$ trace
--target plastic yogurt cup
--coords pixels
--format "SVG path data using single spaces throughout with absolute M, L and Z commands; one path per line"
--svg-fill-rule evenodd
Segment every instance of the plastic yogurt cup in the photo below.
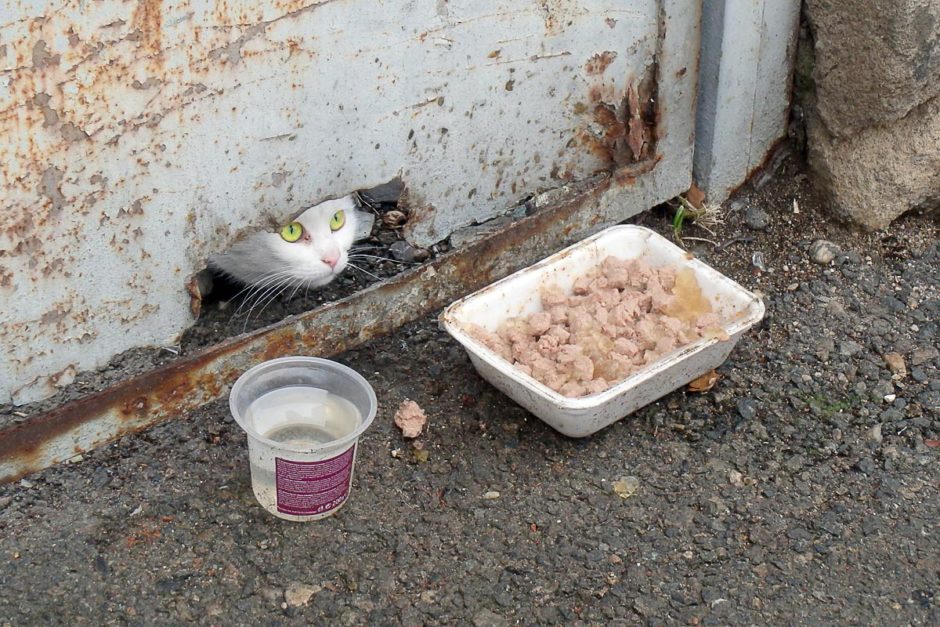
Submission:
M 321 358 L 294 356 L 264 362 L 243 373 L 230 392 L 230 409 L 235 420 L 248 436 L 249 459 L 253 491 L 260 505 L 277 517 L 294 521 L 317 520 L 334 514 L 348 499 L 352 482 L 358 439 L 373 421 L 377 408 L 376 396 L 370 384 L 357 372 L 341 364 Z

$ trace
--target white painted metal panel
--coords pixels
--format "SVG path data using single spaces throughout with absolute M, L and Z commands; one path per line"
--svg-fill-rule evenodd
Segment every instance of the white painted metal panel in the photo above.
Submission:
M 791 92 L 791 80 L 800 7 L 799 0 L 717 0 L 704 3 L 704 7 L 699 99 L 697 113 L 694 180 L 707 194 L 709 201 L 722 202 L 756 170 L 762 165 L 775 143 L 786 134 Z
M 659 68 L 659 94 L 673 93 L 675 100 L 640 103 L 654 113 L 658 135 L 645 157 L 659 162 L 628 194 L 638 203 L 680 192 L 688 177 L 699 2 L 671 0 L 409 0 L 228 0 L 99 0 L 13 0 L 0 6 L 0 391 L 0 401 L 26 402 L 48 395 L 81 370 L 93 368 L 129 347 L 170 343 L 192 322 L 185 282 L 210 252 L 223 248 L 243 231 L 295 214 L 298 208 L 402 175 L 413 214 L 408 237 L 420 245 L 446 238 L 455 228 L 492 217 L 528 195 L 623 164 L 627 86 L 648 86 Z

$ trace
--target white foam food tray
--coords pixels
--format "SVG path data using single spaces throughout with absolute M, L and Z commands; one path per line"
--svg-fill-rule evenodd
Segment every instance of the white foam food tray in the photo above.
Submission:
M 570 437 L 582 437 L 592 434 L 704 374 L 723 363 L 744 332 L 762 319 L 765 307 L 759 298 L 735 282 L 647 228 L 627 225 L 611 227 L 547 258 L 453 303 L 440 315 L 443 328 L 465 348 L 476 370 L 488 382 L 558 431 Z M 718 315 L 728 339 L 709 337 L 681 347 L 603 392 L 576 398 L 565 397 L 522 372 L 470 335 L 468 325 L 475 324 L 494 332 L 509 318 L 541 311 L 539 287 L 555 284 L 570 293 L 575 279 L 597 267 L 607 255 L 629 260 L 639 258 L 656 267 L 687 267 L 693 270 L 704 295 Z

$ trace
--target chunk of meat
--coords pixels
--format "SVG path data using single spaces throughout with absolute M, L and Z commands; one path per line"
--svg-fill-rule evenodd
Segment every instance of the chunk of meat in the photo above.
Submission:
M 548 312 L 538 312 L 529 315 L 527 320 L 528 322 L 530 334 L 537 336 L 544 334 L 550 327 L 552 323 L 551 316 Z
M 421 432 L 427 422 L 427 417 L 424 411 L 418 404 L 411 400 L 405 399 L 399 407 L 394 416 L 394 422 L 402 431 L 403 438 L 416 438 Z
M 560 343 L 559 338 L 552 335 L 545 334 L 539 339 L 537 344 L 539 353 L 544 356 L 549 358 L 554 357 L 558 351 Z
M 470 335 L 479 341 L 489 349 L 508 361 L 512 358 L 511 346 L 498 335 L 476 324 L 470 324 L 467 329 Z
M 558 339 L 560 344 L 566 343 L 570 337 L 570 333 L 565 327 L 558 325 L 554 325 L 546 332 L 546 336 L 554 337 Z
M 579 383 L 572 381 L 568 381 L 557 391 L 567 397 L 579 397 L 585 395 L 585 387 Z
M 611 387 L 608 383 L 604 378 L 598 378 L 590 381 L 585 384 L 586 391 L 591 394 L 602 392 L 606 390 Z
M 617 353 L 631 357 L 637 354 L 640 349 L 634 341 L 623 337 L 619 337 L 614 342 L 614 349 Z
M 556 305 L 563 305 L 567 303 L 568 296 L 565 293 L 558 285 L 552 285 L 540 288 L 540 296 L 543 307 L 550 308 Z
M 551 323 L 554 325 L 565 324 L 568 322 L 568 316 L 571 309 L 565 304 L 552 306 L 548 311 L 549 311 Z

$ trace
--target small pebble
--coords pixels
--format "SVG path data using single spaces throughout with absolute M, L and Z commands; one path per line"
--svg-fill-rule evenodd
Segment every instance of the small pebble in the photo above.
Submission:
M 639 479 L 634 476 L 625 476 L 612 483 L 612 490 L 623 499 L 627 499 L 633 496 L 637 491 L 639 487 Z
M 919 349 L 914 351 L 911 357 L 911 362 L 913 366 L 919 366 L 940 356 L 940 351 L 935 347 L 931 347 L 926 349 Z
M 486 500 L 494 500 L 499 498 L 500 496 L 500 492 L 496 491 L 487 491 L 487 492 L 483 494 L 483 499 Z
M 742 398 L 737 400 L 737 409 L 742 418 L 749 420 L 753 419 L 757 413 L 757 404 L 753 399 L 747 398 Z
M 767 270 L 762 253 L 758 251 L 752 254 L 752 266 L 763 273 Z
M 832 242 L 825 240 L 816 240 L 810 247 L 809 251 L 812 260 L 817 264 L 826 265 L 833 261 L 841 251 L 840 247 Z
M 426 260 L 429 256 L 429 251 L 415 247 L 405 241 L 401 240 L 395 242 L 390 246 L 389 251 L 396 260 L 409 263 Z
M 884 401 L 888 403 L 890 403 L 894 402 L 896 398 L 897 398 L 895 394 L 889 394 L 884 396 Z
M 407 220 L 407 216 L 404 212 L 396 210 L 386 212 L 382 217 L 382 221 L 385 226 L 394 228 L 395 227 L 403 225 Z
M 903 356 L 895 352 L 891 352 L 884 355 L 884 360 L 888 366 L 889 370 L 893 373 L 904 377 L 907 373 L 907 368 Z
M 735 486 L 739 486 L 743 485 L 743 474 L 735 470 L 731 470 L 729 474 L 729 483 Z
M 277 589 L 272 587 L 265 587 L 260 590 L 260 596 L 270 603 L 274 603 L 281 599 L 284 594 Z
M 769 215 L 761 208 L 756 206 L 751 206 L 746 209 L 745 216 L 745 222 L 748 227 L 753 230 L 762 231 L 768 228 L 770 221 Z
M 872 459 L 868 458 L 862 458 L 855 466 L 862 472 L 867 475 L 872 474 L 875 470 L 875 465 Z
M 321 586 L 295 583 L 288 585 L 284 592 L 284 600 L 289 607 L 294 607 L 305 606 L 314 595 L 322 589 Z
M 877 444 L 881 444 L 883 440 L 882 428 L 882 424 L 877 424 L 870 429 L 867 434 L 868 440 Z
M 839 346 L 840 354 L 844 356 L 853 356 L 857 354 L 862 351 L 862 346 L 856 342 L 849 340 L 840 342 Z

